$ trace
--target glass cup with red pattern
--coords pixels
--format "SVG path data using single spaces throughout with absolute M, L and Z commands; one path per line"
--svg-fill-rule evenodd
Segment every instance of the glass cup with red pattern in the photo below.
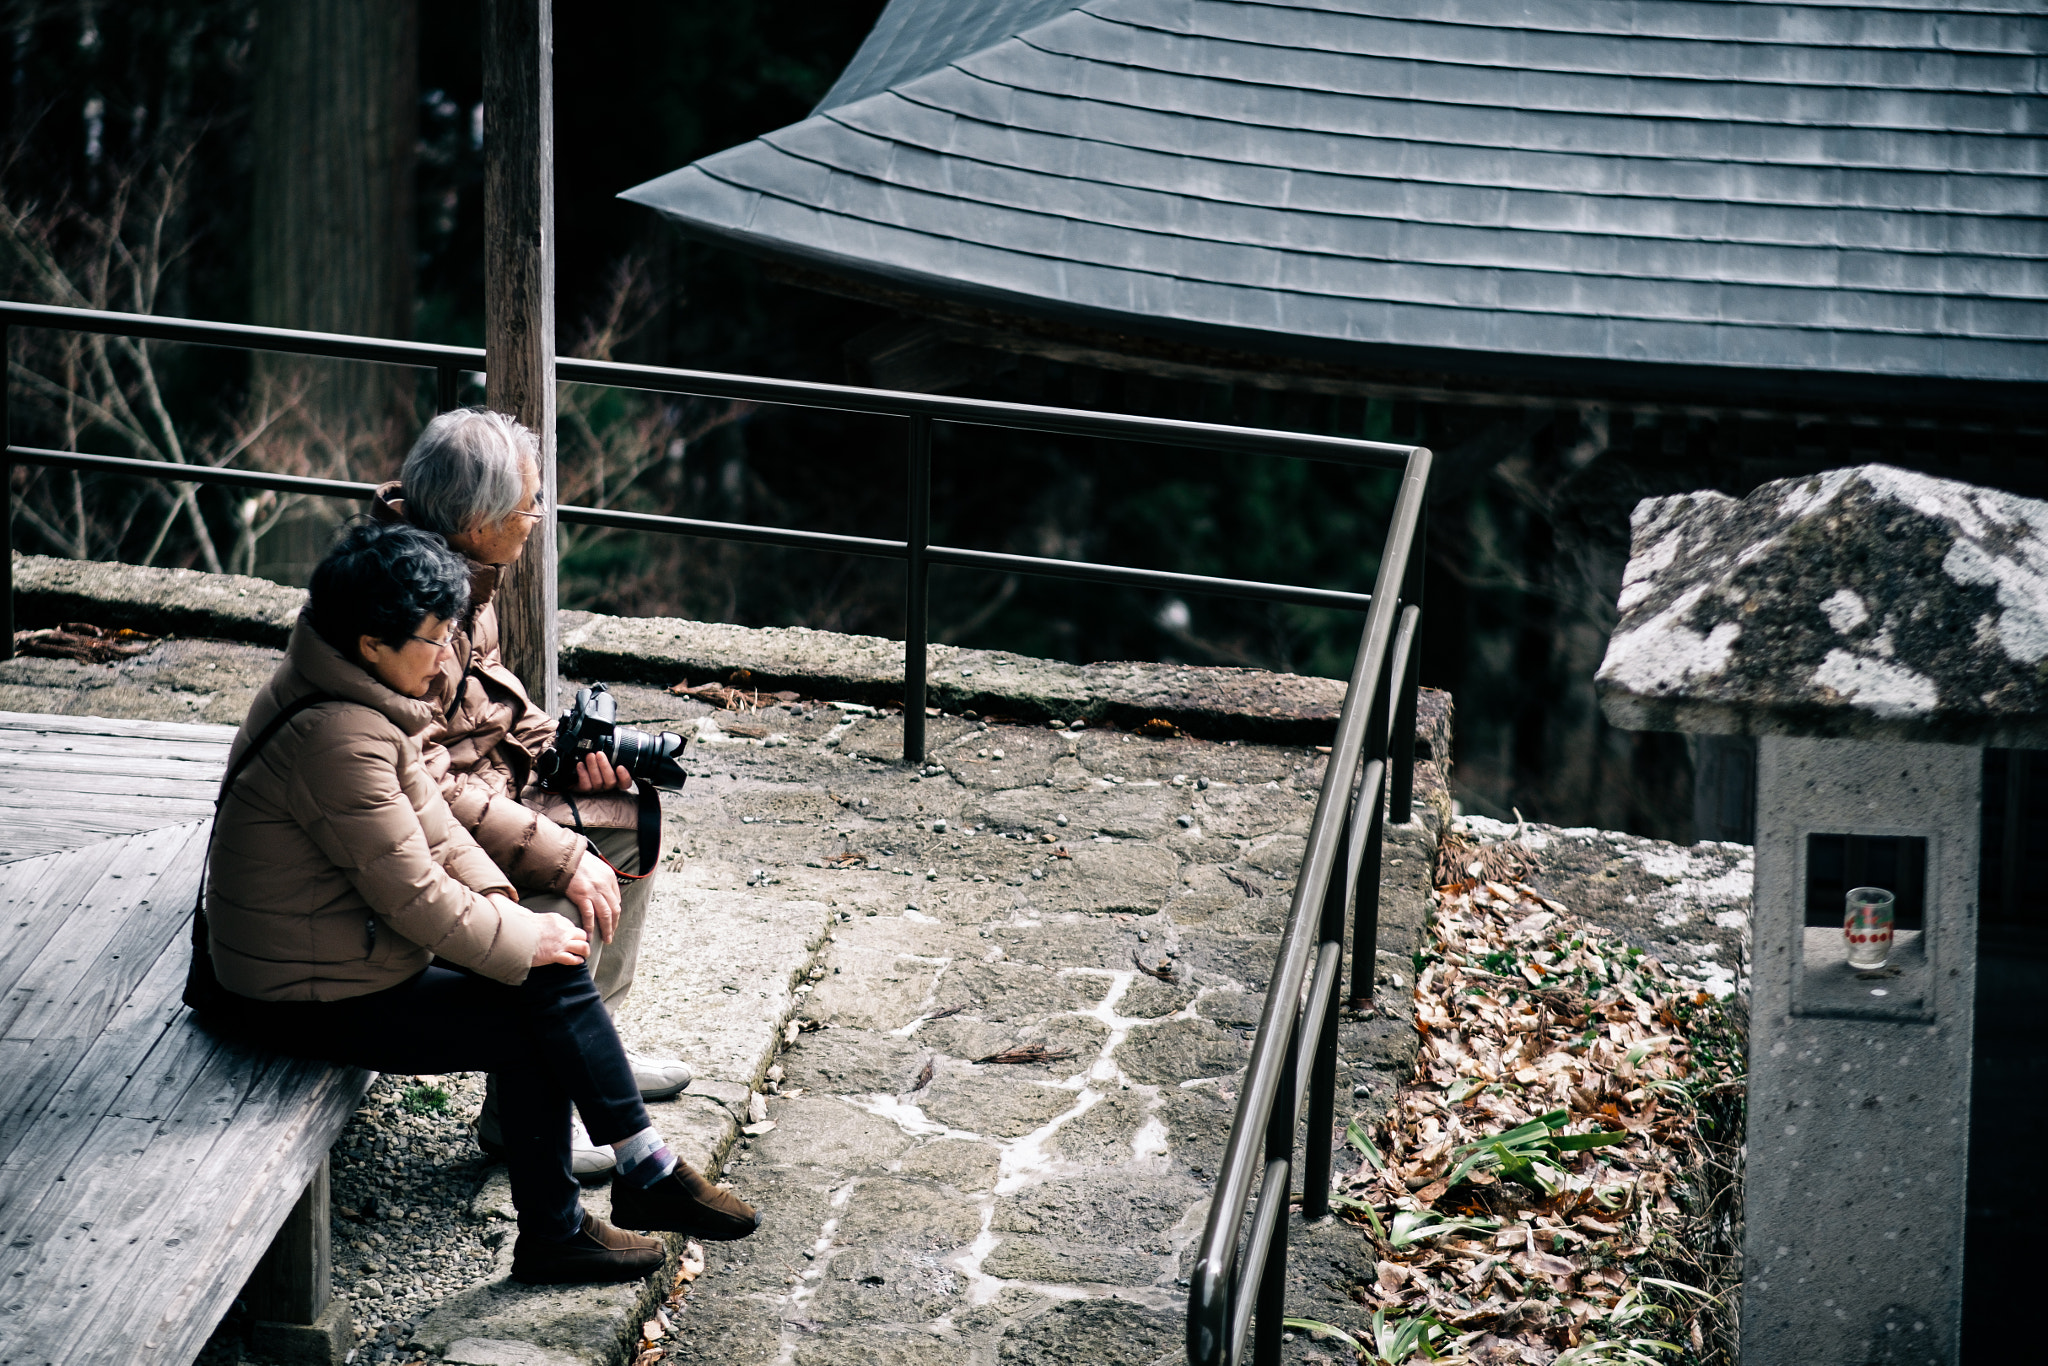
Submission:
M 1846 893 L 1844 929 L 1848 964 L 1859 972 L 1884 968 L 1894 941 L 1895 897 L 1890 890 L 1872 887 L 1857 887 Z

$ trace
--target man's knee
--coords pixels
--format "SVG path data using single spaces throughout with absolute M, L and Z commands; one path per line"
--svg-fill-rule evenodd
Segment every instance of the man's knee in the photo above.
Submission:
M 617 872 L 625 874 L 637 874 L 643 871 L 640 866 L 638 832 L 633 828 L 588 828 L 584 833 L 603 859 Z

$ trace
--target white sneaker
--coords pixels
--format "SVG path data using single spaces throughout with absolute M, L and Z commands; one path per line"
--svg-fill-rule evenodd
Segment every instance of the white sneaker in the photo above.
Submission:
M 611 1148 L 593 1144 L 580 1117 L 572 1115 L 570 1138 L 572 1171 L 579 1180 L 588 1180 L 610 1174 L 617 1163 Z
M 669 1098 L 683 1091 L 693 1079 L 693 1071 L 687 1063 L 679 1060 L 653 1058 L 627 1050 L 626 1055 L 633 1072 L 635 1082 L 643 1100 L 657 1100 Z
M 617 1164 L 610 1147 L 595 1145 L 591 1140 L 581 1119 L 572 1112 L 570 1137 L 572 1173 L 580 1180 L 592 1180 L 609 1174 Z M 504 1156 L 503 1140 L 495 1114 L 480 1114 L 474 1130 L 479 1147 L 488 1156 L 501 1160 Z

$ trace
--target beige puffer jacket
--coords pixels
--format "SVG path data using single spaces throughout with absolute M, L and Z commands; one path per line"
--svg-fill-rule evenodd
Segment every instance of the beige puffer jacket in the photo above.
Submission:
M 435 720 L 420 737 L 424 761 L 458 820 L 518 886 L 535 891 L 564 892 L 582 859 L 584 839 L 535 808 L 566 816 L 565 804 L 529 785 L 533 761 L 553 742 L 557 722 L 533 703 L 519 679 L 502 661 L 495 597 L 502 584 L 505 567 L 471 561 L 470 615 L 453 634 L 454 653 L 427 696 L 436 706 Z M 613 792 L 576 798 L 577 811 L 587 828 L 633 828 L 638 817 L 634 801 Z M 378 488 L 372 514 L 384 521 L 405 521 L 402 486 L 394 480 Z
M 218 978 L 229 991 L 267 1001 L 332 1001 L 399 985 L 438 956 L 509 985 L 524 981 L 540 938 L 539 915 L 485 896 L 513 890 L 504 875 L 455 819 L 421 760 L 417 737 L 437 715 L 431 702 L 402 697 L 321 639 L 302 614 L 294 626 L 283 662 L 252 704 L 230 754 L 235 760 L 280 710 L 303 695 L 324 693 L 342 700 L 308 707 L 291 717 L 243 769 L 221 806 L 211 850 L 206 901 L 211 950 Z

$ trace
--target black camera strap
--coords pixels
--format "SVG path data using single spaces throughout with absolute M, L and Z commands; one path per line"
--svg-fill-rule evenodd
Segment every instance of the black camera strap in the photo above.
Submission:
M 273 716 L 224 774 L 216 799 L 214 820 L 209 824 L 208 838 L 200 872 L 191 930 L 192 953 L 183 999 L 188 1008 L 203 1012 L 218 1007 L 229 994 L 219 981 L 212 962 L 205 910 L 205 888 L 220 810 L 232 785 L 248 764 L 291 718 L 312 706 L 344 700 L 321 692 L 294 699 Z
M 636 783 L 638 860 L 639 873 L 626 873 L 612 864 L 589 838 L 572 792 L 564 788 L 560 794 L 568 804 L 576 833 L 585 837 L 587 848 L 621 880 L 633 881 L 652 876 L 659 854 L 661 831 L 661 810 L 658 790 L 649 782 Z

